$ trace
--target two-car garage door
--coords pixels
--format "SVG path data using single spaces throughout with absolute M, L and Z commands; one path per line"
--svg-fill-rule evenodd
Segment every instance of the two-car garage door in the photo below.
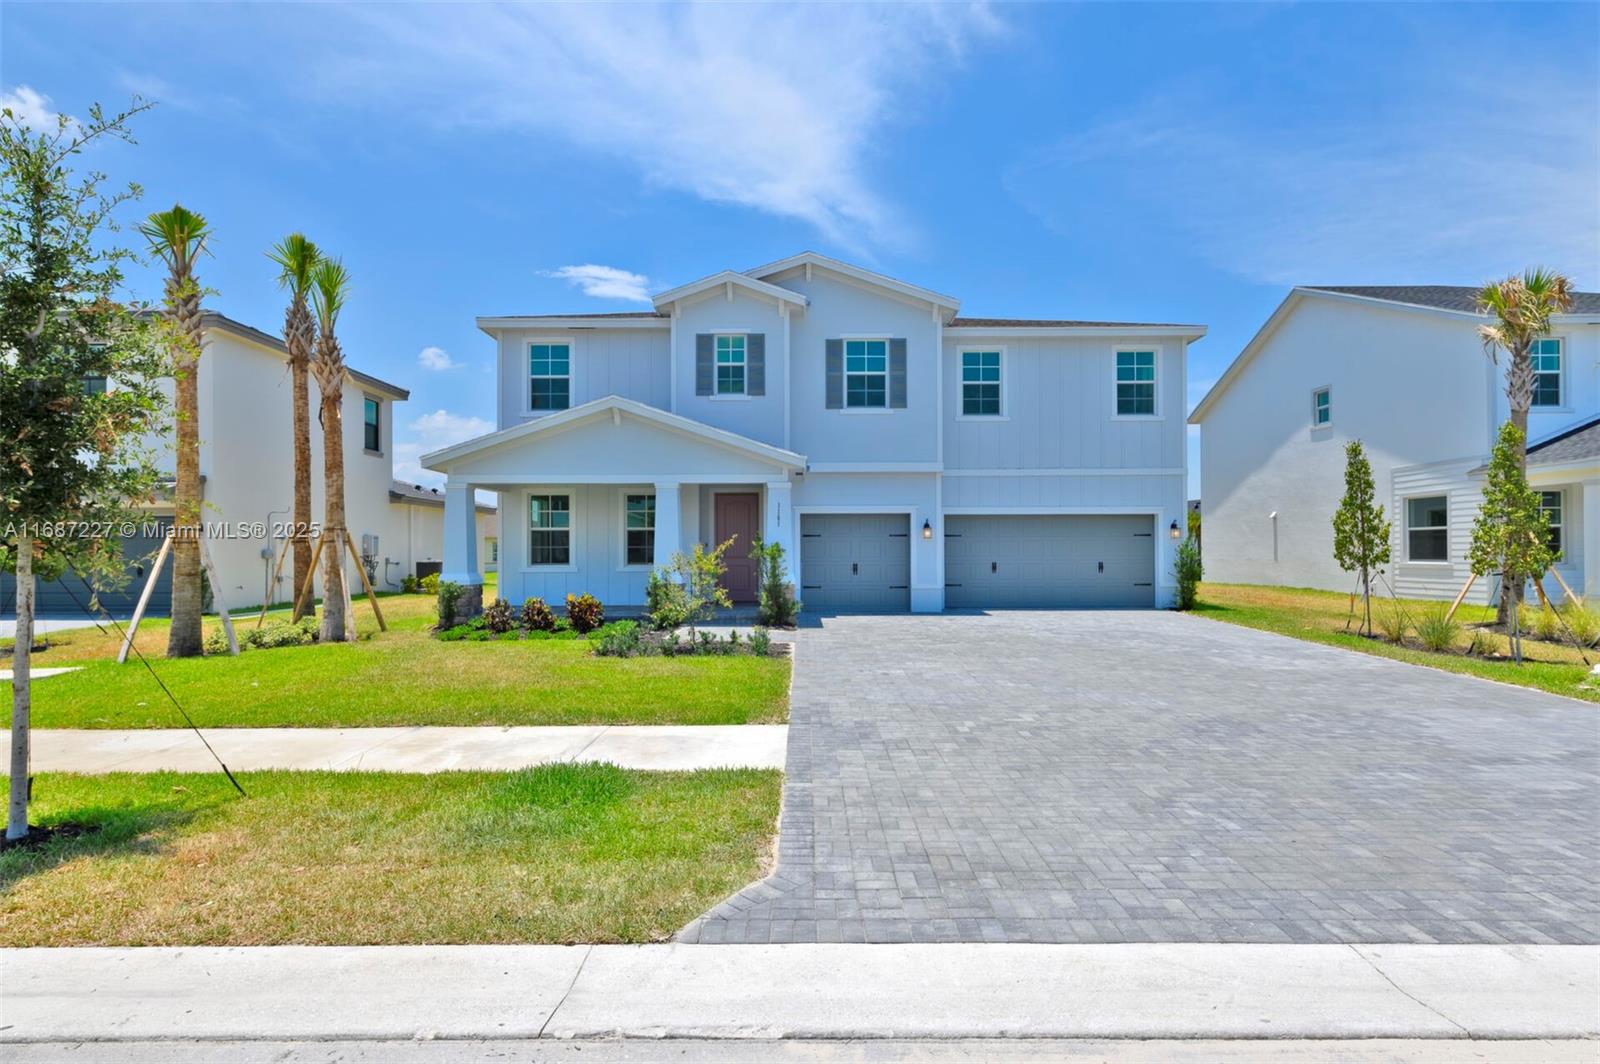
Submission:
M 1154 519 L 1148 515 L 974 515 L 947 517 L 944 531 L 946 608 L 1152 607 L 1154 603 Z M 801 599 L 805 609 L 826 612 L 890 612 L 910 609 L 910 521 L 905 514 L 805 514 L 801 526 Z

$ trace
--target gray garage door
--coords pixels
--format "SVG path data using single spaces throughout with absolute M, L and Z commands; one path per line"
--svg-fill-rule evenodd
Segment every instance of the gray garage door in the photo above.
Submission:
M 906 515 L 804 514 L 801 520 L 801 599 L 804 609 L 826 612 L 892 612 L 909 610 L 909 519 Z
M 950 608 L 1028 608 L 1154 606 L 1154 522 L 1151 516 L 996 515 L 992 516 L 953 516 L 946 519 L 946 605 Z
M 121 547 L 123 557 L 127 564 L 127 580 L 121 587 L 100 591 L 99 603 L 115 617 L 131 616 L 165 532 L 172 522 L 170 517 L 143 519 L 139 526 L 140 534 L 122 539 Z M 85 581 L 74 572 L 69 571 L 58 580 L 39 583 L 36 588 L 35 608 L 37 616 L 57 619 L 85 617 L 84 608 L 90 602 L 91 590 Z M 169 558 L 153 591 L 146 615 L 167 617 L 171 610 L 171 580 L 172 564 Z M 9 573 L 0 573 L 0 618 L 15 619 L 15 577 Z

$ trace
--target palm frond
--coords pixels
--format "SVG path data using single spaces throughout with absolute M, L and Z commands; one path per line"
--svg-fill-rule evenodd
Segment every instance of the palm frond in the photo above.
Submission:
M 312 274 L 321 257 L 321 253 L 315 244 L 302 233 L 294 232 L 275 245 L 265 254 L 280 267 L 279 285 L 297 297 L 306 295 L 310 290 Z
M 211 231 L 203 216 L 176 203 L 173 208 L 166 211 L 152 213 L 138 229 L 147 240 L 153 252 L 174 269 L 187 269 L 205 250 Z
M 321 329 L 325 333 L 330 333 L 348 296 L 350 285 L 350 275 L 340 259 L 323 257 L 314 265 L 311 275 L 312 296 Z

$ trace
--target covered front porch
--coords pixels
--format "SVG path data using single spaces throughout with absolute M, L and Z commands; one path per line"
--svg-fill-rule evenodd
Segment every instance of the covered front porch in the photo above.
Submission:
M 463 607 L 468 614 L 481 607 L 482 568 L 473 521 L 475 492 L 497 492 L 501 510 L 499 594 L 516 605 L 536 596 L 555 606 L 569 594 L 592 594 L 614 613 L 631 613 L 644 607 L 649 573 L 668 564 L 673 553 L 730 540 L 725 583 L 735 604 L 755 602 L 759 575 L 749 553 L 754 538 L 781 544 L 792 566 L 797 558 L 797 524 L 791 504 L 792 478 L 804 472 L 804 457 L 625 399 L 612 397 L 500 431 L 425 457 L 424 464 L 446 474 L 443 579 L 464 585 Z

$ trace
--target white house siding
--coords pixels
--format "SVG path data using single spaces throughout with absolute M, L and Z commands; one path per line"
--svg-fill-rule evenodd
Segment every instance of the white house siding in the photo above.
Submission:
M 1390 493 L 1396 468 L 1454 460 L 1479 464 L 1484 456 L 1492 403 L 1491 367 L 1466 320 L 1366 303 L 1306 298 L 1284 321 L 1203 419 L 1201 452 L 1204 556 L 1207 580 L 1348 590 L 1350 579 L 1333 561 L 1331 520 L 1342 496 L 1346 441 L 1363 440 L 1381 498 Z M 1311 427 L 1312 391 L 1320 386 L 1331 386 L 1332 425 L 1318 431 Z
M 530 597 L 541 597 L 558 611 L 567 594 L 592 594 L 608 606 L 644 604 L 644 588 L 651 566 L 626 566 L 623 531 L 624 495 L 655 492 L 653 483 L 633 485 L 600 484 L 531 486 L 501 494 L 502 504 L 506 506 L 499 581 L 501 597 L 519 605 Z M 571 565 L 529 567 L 529 496 L 536 494 L 565 494 L 571 498 Z
M 1393 468 L 1391 493 L 1385 503 L 1392 530 L 1390 573 L 1395 592 L 1403 597 L 1426 598 L 1455 598 L 1471 571 L 1468 562 L 1472 526 L 1481 505 L 1481 481 L 1468 477 L 1468 471 L 1482 464 L 1479 458 Z M 1408 561 L 1406 522 L 1406 499 L 1439 495 L 1448 497 L 1449 529 L 1449 562 L 1417 562 Z M 1488 602 L 1491 595 L 1490 581 L 1480 580 L 1469 595 L 1469 601 Z M 1343 590 L 1352 590 L 1355 578 L 1352 574 L 1343 574 Z
M 785 447 L 785 406 L 787 398 L 788 354 L 786 346 L 786 323 L 776 299 L 735 287 L 730 301 L 722 289 L 708 291 L 686 302 L 676 322 L 676 404 L 673 412 L 774 446 Z M 765 355 L 765 394 L 761 396 L 696 396 L 696 335 L 718 333 L 763 334 Z
M 615 394 L 667 410 L 670 400 L 669 328 L 664 320 L 658 328 L 641 329 L 597 328 L 569 329 L 544 328 L 514 329 L 501 332 L 498 339 L 499 389 L 497 429 L 509 427 L 537 416 L 530 410 L 528 345 L 544 339 L 570 343 L 570 406 Z

